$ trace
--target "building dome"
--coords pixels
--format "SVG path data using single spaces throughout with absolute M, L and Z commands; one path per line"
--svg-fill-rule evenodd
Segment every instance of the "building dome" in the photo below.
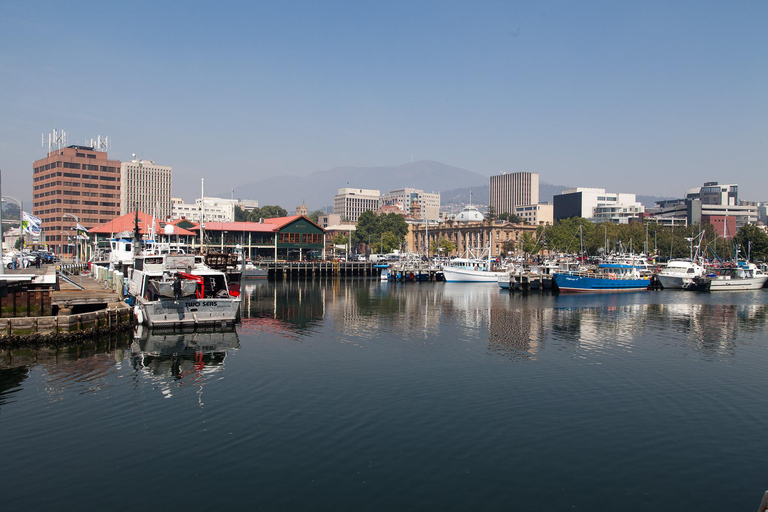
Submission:
M 484 220 L 484 216 L 480 213 L 476 207 L 472 205 L 468 205 L 456 216 L 455 220 L 458 222 L 481 222 Z

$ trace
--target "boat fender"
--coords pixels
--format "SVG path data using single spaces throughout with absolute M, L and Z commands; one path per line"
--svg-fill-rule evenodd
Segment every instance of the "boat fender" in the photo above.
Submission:
M 616 274 L 614 273 L 610 273 L 609 276 L 610 279 L 614 279 L 615 280 L 616 278 Z
M 134 314 L 136 318 L 138 324 L 143 324 L 143 314 L 139 306 L 138 305 L 134 307 Z

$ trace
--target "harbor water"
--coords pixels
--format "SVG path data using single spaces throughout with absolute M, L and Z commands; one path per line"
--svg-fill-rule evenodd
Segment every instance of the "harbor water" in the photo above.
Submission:
M 496 284 L 392 283 L 361 279 L 249 283 L 243 290 L 242 321 L 235 333 L 142 334 L 105 341 L 100 347 L 5 351 L 0 363 L 0 433 L 3 439 L 0 487 L 4 510 L 129 510 L 178 508 L 184 510 L 310 510 L 325 511 L 454 510 L 717 511 L 756 510 L 768 483 L 768 328 L 768 292 L 696 293 L 672 291 L 585 295 L 503 292 Z

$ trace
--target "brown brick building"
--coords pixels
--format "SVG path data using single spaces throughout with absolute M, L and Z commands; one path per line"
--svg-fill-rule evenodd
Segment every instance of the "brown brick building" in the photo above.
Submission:
M 58 254 L 67 243 L 67 234 L 74 236 L 75 221 L 70 215 L 75 216 L 84 227 L 90 228 L 107 222 L 120 215 L 120 177 L 121 161 L 109 160 L 106 152 L 95 151 L 92 147 L 74 145 L 51 151 L 45 158 L 35 161 L 33 165 L 33 214 L 41 219 L 45 243 Z

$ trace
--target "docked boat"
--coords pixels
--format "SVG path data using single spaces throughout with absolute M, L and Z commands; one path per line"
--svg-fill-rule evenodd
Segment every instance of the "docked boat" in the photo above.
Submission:
M 626 292 L 647 290 L 650 284 L 650 278 L 641 275 L 639 269 L 632 265 L 613 263 L 615 264 L 599 264 L 594 272 L 575 271 L 562 273 L 553 273 L 553 280 L 561 292 Z
M 242 279 L 266 279 L 268 276 L 268 270 L 253 264 L 252 260 L 246 260 L 242 270 Z
M 500 278 L 506 278 L 508 274 L 507 270 L 501 271 L 493 270 L 491 261 L 485 260 L 467 258 L 455 258 L 447 264 L 443 266 L 443 274 L 446 282 L 479 282 L 498 283 Z
M 659 272 L 657 276 L 664 289 L 691 289 L 691 284 L 696 278 L 700 278 L 706 274 L 705 269 L 702 265 L 695 261 L 689 260 L 672 260 Z
M 710 287 L 710 291 L 733 291 L 756 290 L 762 288 L 768 279 L 768 274 L 754 264 L 742 261 L 737 264 L 722 266 L 714 269 L 714 271 L 707 274 L 711 282 Z
M 200 256 L 160 254 L 148 256 L 136 256 L 128 283 L 128 292 L 132 299 L 138 323 L 153 327 L 169 327 L 199 325 L 225 325 L 234 324 L 239 317 L 240 298 L 238 293 L 230 291 L 225 273 L 206 266 Z

